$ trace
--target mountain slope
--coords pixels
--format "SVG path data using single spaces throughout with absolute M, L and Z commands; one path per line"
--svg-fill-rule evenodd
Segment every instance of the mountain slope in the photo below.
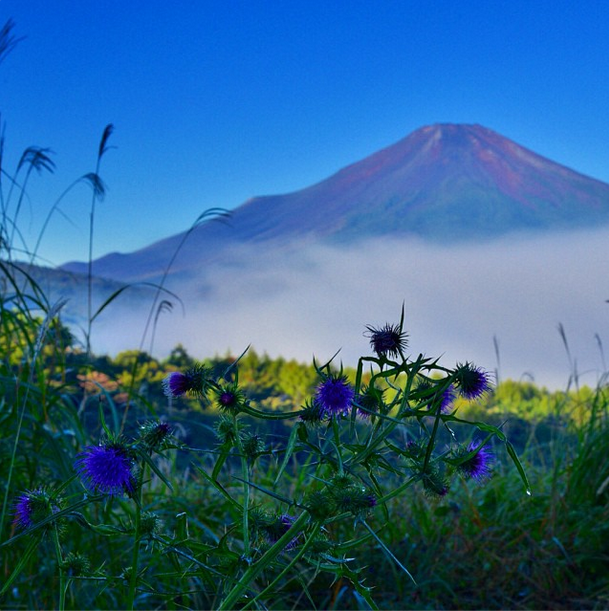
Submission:
M 595 226 L 609 222 L 609 185 L 585 176 L 544 158 L 488 129 L 477 125 L 439 124 L 421 128 L 395 144 L 341 170 L 327 179 L 294 193 L 253 198 L 234 210 L 229 224 L 208 222 L 194 230 L 171 270 L 173 274 L 188 276 L 210 263 L 222 260 L 239 245 L 252 244 L 264 249 L 281 249 L 312 241 L 348 242 L 374 236 L 417 236 L 434 242 L 488 240 L 514 231 L 543 230 Z M 180 233 L 130 254 L 113 253 L 94 262 L 94 274 L 124 281 L 158 279 L 184 236 Z M 83 271 L 83 264 L 69 262 L 64 268 L 73 271 Z

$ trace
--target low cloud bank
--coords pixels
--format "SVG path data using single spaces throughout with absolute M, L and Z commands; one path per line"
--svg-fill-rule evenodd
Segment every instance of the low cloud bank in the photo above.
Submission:
M 203 270 L 199 279 L 187 287 L 171 286 L 185 301 L 186 315 L 178 308 L 160 315 L 154 342 L 154 354 L 165 357 L 178 342 L 199 358 L 229 351 L 240 353 L 249 343 L 259 352 L 310 362 L 314 355 L 321 362 L 340 350 L 337 359 L 354 366 L 359 355 L 371 353 L 364 326 L 398 322 L 403 302 L 411 354 L 442 355 L 441 361 L 448 366 L 467 359 L 490 370 L 499 369 L 500 379 L 532 377 L 536 382 L 554 388 L 564 388 L 571 372 L 569 359 L 557 327 L 562 324 L 582 382 L 595 385 L 604 367 L 599 341 L 609 346 L 609 230 L 591 232 L 579 232 L 540 237 L 512 237 L 482 245 L 435 247 L 420 241 L 371 240 L 348 248 L 310 246 L 282 256 L 247 248 L 235 251 L 225 265 Z M 115 303 L 93 332 L 94 351 L 113 353 L 140 345 L 147 312 L 128 310 Z M 494 336 L 499 345 L 499 364 L 495 355 Z M 142 346 L 149 349 L 149 336 Z

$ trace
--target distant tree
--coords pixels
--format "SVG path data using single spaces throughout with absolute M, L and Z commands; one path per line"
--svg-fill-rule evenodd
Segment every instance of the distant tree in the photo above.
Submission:
M 195 363 L 195 361 L 188 353 L 185 347 L 179 342 L 173 349 L 163 364 L 172 366 L 181 369 L 192 367 Z

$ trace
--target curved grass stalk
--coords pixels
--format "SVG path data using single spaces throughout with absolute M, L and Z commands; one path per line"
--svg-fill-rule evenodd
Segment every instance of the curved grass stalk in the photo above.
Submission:
M 199 215 L 188 230 L 184 234 L 173 254 L 164 271 L 148 315 L 139 349 L 142 350 L 149 329 L 154 315 L 159 298 L 171 269 L 179 253 L 183 247 L 186 241 L 194 230 L 201 225 L 204 221 L 216 218 L 219 219 L 227 218 L 231 215 L 227 210 L 220 208 L 210 208 Z
M 231 213 L 221 208 L 211 208 L 200 214 L 188 230 L 183 236 L 164 271 L 160 283 L 156 285 L 157 289 L 149 312 L 140 343 L 139 352 L 142 352 L 146 337 L 155 313 L 160 295 L 164 291 L 173 294 L 165 288 L 165 284 L 170 271 L 179 253 L 190 235 L 201 223 L 210 218 L 228 218 Z M 137 369 L 137 359 L 135 360 L 132 376 L 132 381 L 128 393 L 129 399 L 133 396 L 135 375 Z M 121 426 L 121 432 L 126 425 L 129 409 L 131 402 L 128 400 L 125 408 Z
M 93 243 L 94 229 L 95 209 L 97 200 L 103 197 L 103 191 L 94 188 L 92 196 L 90 216 L 89 235 L 88 269 L 87 274 L 87 310 L 88 314 L 87 329 L 85 334 L 86 350 L 87 357 L 90 357 L 90 341 L 92 322 L 92 285 L 93 275 L 92 271 L 93 259 Z M 105 128 L 99 145 L 95 173 L 94 173 L 99 179 L 99 172 L 102 158 L 109 148 L 106 144 L 114 129 L 113 124 L 108 124 Z
M 57 212 L 63 216 L 68 222 L 75 226 L 71 219 L 64 214 L 59 207 L 59 205 L 63 199 L 74 187 L 82 182 L 89 182 L 93 190 L 97 190 L 103 193 L 104 189 L 103 184 L 97 175 L 90 173 L 79 178 L 74 181 L 64 190 L 51 207 L 44 221 L 33 250 L 30 256 L 30 264 L 33 264 L 36 259 L 39 248 L 43 237 L 54 213 Z

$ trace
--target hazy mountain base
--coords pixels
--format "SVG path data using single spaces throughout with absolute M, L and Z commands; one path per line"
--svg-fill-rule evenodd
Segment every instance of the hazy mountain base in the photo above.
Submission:
M 411 353 L 443 354 L 446 365 L 466 358 L 494 370 L 497 366 L 493 337 L 498 339 L 500 378 L 532 376 L 537 383 L 556 389 L 564 386 L 572 369 L 557 326 L 562 322 L 581 381 L 593 386 L 605 368 L 598 341 L 608 343 L 609 289 L 603 280 L 609 276 L 609 229 L 540 236 L 513 236 L 481 245 L 430 245 L 418 240 L 369 240 L 346 247 L 295 246 L 290 250 L 283 249 L 280 256 L 272 249 L 245 247 L 233 251 L 230 258 L 200 271 L 199 277 L 171 277 L 167 285 L 185 301 L 185 315 L 179 306 L 159 316 L 153 352 L 163 358 L 179 341 L 197 358 L 232 351 L 238 353 L 251 343 L 260 352 L 309 362 L 313 355 L 324 361 L 340 349 L 342 361 L 349 365 L 368 348 L 363 326 L 395 322 L 404 301 Z M 100 316 L 92 333 L 95 352 L 112 354 L 140 345 L 152 300 L 152 292 L 136 294 L 127 291 Z M 74 311 L 74 304 L 68 304 L 68 311 Z

